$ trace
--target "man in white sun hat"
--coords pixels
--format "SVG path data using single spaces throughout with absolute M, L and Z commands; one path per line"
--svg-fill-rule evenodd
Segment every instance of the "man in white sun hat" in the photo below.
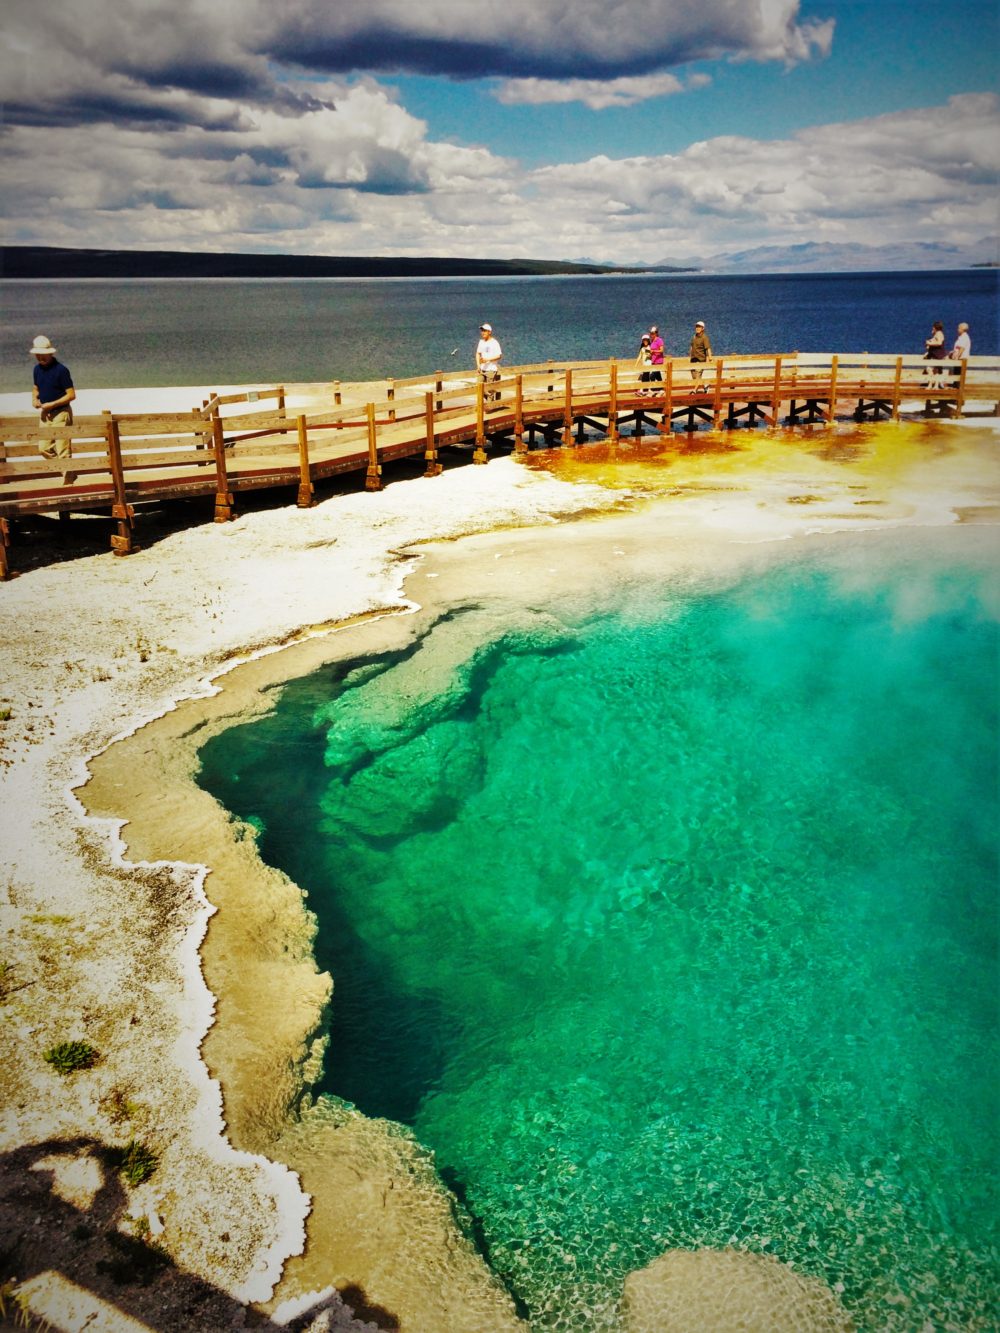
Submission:
M 692 364 L 691 375 L 696 382 L 696 390 L 700 393 L 707 392 L 706 386 L 701 382 L 704 372 L 703 368 L 699 369 L 693 368 L 704 363 L 713 356 L 712 350 L 704 322 L 699 320 L 694 324 L 694 332 L 690 345 L 689 357 Z
M 499 363 L 502 355 L 501 347 L 493 332 L 492 325 L 484 322 L 480 327 L 480 338 L 476 351 L 476 365 L 483 383 L 489 384 L 500 379 Z M 499 392 L 491 390 L 484 392 L 484 402 L 494 404 L 499 398 Z
M 65 428 L 73 423 L 72 403 L 76 396 L 70 369 L 56 359 L 56 349 L 46 335 L 35 336 L 30 352 L 36 359 L 33 375 L 32 399 L 34 408 L 40 411 L 40 422 Z M 72 455 L 71 441 L 65 437 L 39 441 L 39 452 L 44 458 L 57 460 L 63 472 L 63 484 L 73 484 L 77 475 L 65 466 Z

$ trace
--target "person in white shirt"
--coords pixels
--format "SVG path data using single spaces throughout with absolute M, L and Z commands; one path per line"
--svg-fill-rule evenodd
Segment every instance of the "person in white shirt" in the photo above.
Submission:
M 493 333 L 492 326 L 487 322 L 480 326 L 480 338 L 476 351 L 476 365 L 484 385 L 500 379 L 499 363 L 502 355 L 501 346 Z M 493 389 L 483 393 L 485 402 L 492 404 L 499 400 L 499 393 Z
M 950 353 L 950 359 L 954 361 L 967 361 L 971 351 L 971 339 L 968 331 L 969 325 L 963 322 L 958 324 L 957 333 L 954 345 Z M 961 384 L 961 367 L 955 367 L 953 373 L 955 377 L 952 382 L 954 388 Z

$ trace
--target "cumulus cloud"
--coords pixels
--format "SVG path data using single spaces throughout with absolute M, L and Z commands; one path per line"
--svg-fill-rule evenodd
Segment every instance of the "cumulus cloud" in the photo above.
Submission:
M 506 80 L 495 92 L 496 99 L 507 105 L 579 102 L 593 110 L 630 106 L 643 101 L 708 86 L 712 80 L 706 74 L 693 74 L 684 82 L 671 73 L 602 80 L 571 79 L 561 80 L 526 79 Z
M 7 123 L 62 124 L 115 119 L 118 102 L 125 102 L 137 119 L 155 120 L 165 97 L 171 97 L 173 113 L 200 124 L 207 99 L 265 100 L 280 95 L 265 57 L 246 44 L 238 24 L 232 31 L 199 0 L 182 0 L 168 5 L 162 0 L 88 0 L 86 14 L 62 13 L 52 5 L 40 5 L 31 0 L 5 0 L 5 49 L 0 59 Z
M 722 137 L 694 144 L 680 154 L 614 160 L 601 155 L 586 162 L 538 168 L 531 176 L 535 199 L 591 240 L 611 227 L 605 201 L 616 200 L 616 224 L 648 258 L 683 257 L 777 241 L 783 244 L 825 237 L 868 244 L 911 239 L 973 239 L 992 229 L 986 220 L 992 210 L 994 229 L 997 174 L 1000 164 L 1000 101 L 992 94 L 954 96 L 947 105 L 806 129 L 783 141 Z
M 799 0 L 575 0 L 571 10 L 553 0 L 506 0 L 501 13 L 491 6 L 468 6 L 455 0 L 370 0 L 364 5 L 330 6 L 326 0 L 297 0 L 282 9 L 271 40 L 273 50 L 288 61 L 340 71 L 357 68 L 389 72 L 406 71 L 447 75 L 457 78 L 501 76 L 549 79 L 558 77 L 613 78 L 659 70 L 703 59 L 725 57 L 793 63 L 829 52 L 833 21 L 799 20 Z
M 9 243 L 248 250 L 296 253 L 587 256 L 621 262 L 694 259 L 713 251 L 828 236 L 850 241 L 975 238 L 994 220 L 999 133 L 996 97 L 969 94 L 938 107 L 801 131 L 787 139 L 715 138 L 674 154 L 549 165 L 533 170 L 474 143 L 440 143 L 376 75 L 401 70 L 467 79 L 489 76 L 500 102 L 620 107 L 705 86 L 709 76 L 683 67 L 711 59 L 792 64 L 829 54 L 834 22 L 801 17 L 799 0 L 576 0 L 571 10 L 553 0 L 507 0 L 502 11 L 445 0 L 368 0 L 364 6 L 337 0 L 88 0 L 85 23 L 32 0 L 7 0 L 5 12 L 5 207 Z
M 36 0 L 5 0 L 6 49 L 1 63 L 7 124 L 62 124 L 113 119 L 120 114 L 150 121 L 187 118 L 190 124 L 212 123 L 206 98 L 272 107 L 291 116 L 314 110 L 310 93 L 287 75 L 293 69 L 313 76 L 413 72 L 465 80 L 489 76 L 507 80 L 507 100 L 563 101 L 554 81 L 575 80 L 578 99 L 591 106 L 616 105 L 677 90 L 669 71 L 692 61 L 719 58 L 794 63 L 828 53 L 834 24 L 799 18 L 799 0 L 576 0 L 571 11 L 551 0 L 506 0 L 501 18 L 493 6 L 459 4 L 456 0 L 366 0 L 365 5 L 311 0 L 147 0 L 88 0 L 85 14 L 63 15 Z M 611 87 L 611 102 L 602 102 L 599 83 Z
M 941 106 L 806 129 L 783 140 L 728 136 L 695 143 L 680 153 L 619 158 L 604 156 L 532 169 L 481 147 L 435 141 L 426 126 L 376 81 L 314 80 L 298 90 L 310 109 L 294 117 L 272 104 L 249 110 L 238 102 L 215 98 L 219 128 L 129 120 L 51 130 L 35 124 L 8 129 L 4 203 L 8 243 L 269 251 L 289 253 L 590 257 L 618 262 L 690 261 L 718 251 L 818 239 L 876 243 L 898 240 L 974 240 L 995 228 L 997 171 L 1000 167 L 1000 105 L 995 95 L 962 95 Z

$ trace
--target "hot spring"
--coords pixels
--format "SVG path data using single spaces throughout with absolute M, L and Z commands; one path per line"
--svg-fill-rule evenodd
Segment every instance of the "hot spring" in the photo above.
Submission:
M 283 687 L 270 714 L 216 736 L 202 748 L 200 782 L 257 834 L 260 855 L 299 884 L 318 919 L 317 962 L 335 978 L 323 1095 L 410 1126 L 459 1200 L 478 1245 L 536 1329 L 613 1329 L 624 1276 L 670 1248 L 733 1247 L 774 1255 L 831 1286 L 862 1329 L 986 1328 L 997 1306 L 997 1145 L 998 609 L 991 554 L 970 528 L 778 543 L 736 570 L 663 574 L 610 543 L 597 564 L 566 577 L 515 543 L 470 585 L 445 584 L 405 650 L 337 663 Z

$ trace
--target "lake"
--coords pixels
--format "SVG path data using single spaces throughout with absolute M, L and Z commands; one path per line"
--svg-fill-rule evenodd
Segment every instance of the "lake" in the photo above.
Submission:
M 30 342 L 39 331 L 51 337 L 79 388 L 314 382 L 412 376 L 471 365 L 481 320 L 493 323 L 509 365 L 556 359 L 629 358 L 648 324 L 658 322 L 671 355 L 686 352 L 694 320 L 705 320 L 716 353 L 812 351 L 919 353 L 934 319 L 942 320 L 950 340 L 959 321 L 970 323 L 974 354 L 1000 353 L 996 270 L 970 271 L 760 276 L 660 275 L 454 279 L 162 279 L 7 281 L 0 283 L 4 325 L 0 334 L 0 393 L 30 390 Z

